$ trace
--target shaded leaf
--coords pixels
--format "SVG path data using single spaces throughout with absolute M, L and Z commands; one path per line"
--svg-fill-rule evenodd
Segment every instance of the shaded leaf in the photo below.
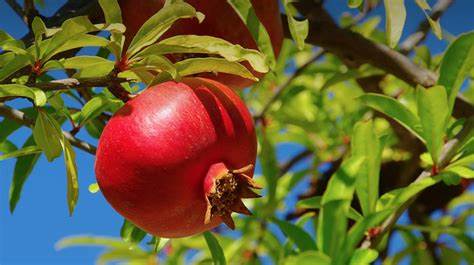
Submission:
M 0 155 L 0 161 L 12 158 L 14 158 L 29 155 L 41 153 L 42 149 L 38 147 L 33 145 L 32 146 L 28 146 L 17 150 L 7 151 L 5 152 L 1 150 L 4 154 Z M 2 142 L 2 144 L 5 144 L 7 142 Z M 9 149 L 4 149 L 7 150 Z
M 45 112 L 40 110 L 37 117 L 33 130 L 33 136 L 38 147 L 42 149 L 45 155 L 49 162 L 60 156 L 62 151 L 61 143 L 61 139 L 63 138 L 62 132 L 58 123 L 50 115 Z
M 296 225 L 286 221 L 275 219 L 277 218 L 272 218 L 272 222 L 278 225 L 280 229 L 302 252 L 309 250 L 316 250 L 316 244 L 312 237 L 304 230 Z
M 219 265 L 224 265 L 226 264 L 226 260 L 222 248 L 219 243 L 216 237 L 210 232 L 204 232 L 203 235 L 205 239 L 212 256 L 213 262 L 214 264 Z
M 146 235 L 146 233 L 131 222 L 125 219 L 124 220 L 124 221 L 121 228 L 120 234 L 123 240 L 127 242 L 136 243 L 137 243 L 141 242 Z

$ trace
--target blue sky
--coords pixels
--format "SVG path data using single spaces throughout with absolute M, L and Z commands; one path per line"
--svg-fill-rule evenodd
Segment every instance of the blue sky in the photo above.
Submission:
M 48 163 L 44 157 L 41 158 L 25 185 L 21 199 L 14 214 L 10 214 L 8 210 L 8 193 L 15 160 L 1 161 L 0 166 L 0 264 L 92 264 L 101 249 L 97 248 L 73 248 L 57 251 L 53 248 L 56 241 L 68 235 L 87 234 L 118 236 L 122 220 L 120 216 L 108 205 L 101 194 L 92 194 L 87 191 L 88 185 L 95 182 L 95 178 L 93 169 L 94 157 L 81 151 L 77 151 L 77 161 L 79 169 L 80 185 L 80 199 L 72 218 L 68 216 L 66 201 L 66 178 L 62 159 L 58 159 L 52 163 Z M 444 29 L 454 35 L 474 29 L 474 17 L 471 13 L 474 9 L 474 2 L 467 0 L 457 0 L 443 17 L 441 23 Z M 26 28 L 21 20 L 11 10 L 4 1 L 0 1 L 0 29 L 5 30 L 15 37 L 22 37 L 26 32 Z M 414 5 L 414 1 L 407 0 L 407 24 L 404 32 L 404 37 L 415 30 L 420 21 L 424 18 L 423 13 Z M 331 14 L 338 15 L 347 10 L 345 0 L 328 1 L 327 7 Z M 437 40 L 431 33 L 426 42 L 433 53 L 439 53 L 445 49 L 447 42 Z M 47 15 L 51 14 L 64 2 L 59 0 L 45 0 L 47 7 L 41 13 Z M 284 145 L 279 148 L 279 157 L 283 159 L 298 150 L 292 145 Z M 22 143 L 29 134 L 28 129 L 23 128 L 13 136 L 14 143 Z M 13 102 L 15 107 L 29 106 L 25 102 Z M 377 8 L 376 14 L 383 15 L 383 8 Z M 82 133 L 78 136 L 94 142 Z M 433 4 L 433 0 L 428 3 Z

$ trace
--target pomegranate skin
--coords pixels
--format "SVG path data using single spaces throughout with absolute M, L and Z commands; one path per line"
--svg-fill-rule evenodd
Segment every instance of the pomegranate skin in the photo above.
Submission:
M 106 126 L 99 141 L 95 166 L 96 177 L 102 193 L 115 210 L 142 229 L 156 236 L 171 238 L 188 236 L 208 230 L 220 224 L 223 219 L 219 216 L 213 216 L 208 224 L 204 223 L 207 206 L 206 196 L 211 187 L 208 175 L 217 175 L 219 170 L 226 170 L 219 165 L 224 165 L 229 169 L 238 169 L 255 163 L 256 155 L 256 137 L 252 117 L 239 97 L 229 88 L 215 81 L 202 78 L 184 78 L 181 83 L 171 81 L 147 89 L 139 95 L 126 103 L 110 120 Z M 253 171 L 246 174 L 251 178 Z
M 253 39 L 250 32 L 234 10 L 226 0 L 187 0 L 186 2 L 193 6 L 198 11 L 206 15 L 206 17 L 200 25 L 196 19 L 182 19 L 177 21 L 163 37 L 166 38 L 178 35 L 207 35 L 224 39 L 234 44 L 238 44 L 246 48 L 257 49 L 257 45 Z M 150 0 L 146 1 L 128 0 L 121 0 L 119 3 L 122 10 L 123 22 L 127 29 L 125 33 L 127 46 L 143 24 L 148 19 L 163 7 L 165 0 Z M 252 4 L 259 19 L 265 27 L 269 34 L 275 54 L 279 54 L 284 38 L 283 29 L 277 0 L 251 0 Z M 221 73 L 216 75 L 212 74 L 204 73 L 199 76 L 211 78 L 227 85 L 235 89 L 240 89 L 252 85 L 254 81 L 233 75 Z M 263 75 L 252 70 L 248 63 L 243 64 L 257 77 L 261 77 Z

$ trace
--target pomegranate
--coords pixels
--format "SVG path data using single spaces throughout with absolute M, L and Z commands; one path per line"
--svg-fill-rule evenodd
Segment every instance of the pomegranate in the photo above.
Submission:
M 226 0 L 187 0 L 186 2 L 195 7 L 197 11 L 204 13 L 206 17 L 200 25 L 196 19 L 183 19 L 174 24 L 169 31 L 162 38 L 166 38 L 177 35 L 208 35 L 224 39 L 234 44 L 238 44 L 246 48 L 257 49 L 257 45 L 246 26 L 241 20 L 237 14 Z M 127 29 L 125 33 L 127 46 L 144 22 L 159 10 L 164 4 L 165 0 L 150 0 L 146 1 L 126 0 L 121 0 L 119 3 L 122 10 L 123 22 Z M 284 38 L 282 24 L 279 11 L 278 1 L 274 0 L 252 0 L 253 7 L 259 19 L 265 27 L 268 32 L 272 42 L 275 54 L 278 55 Z M 220 73 L 217 75 L 205 73 L 199 76 L 210 77 L 233 88 L 243 88 L 252 85 L 254 81 L 233 75 Z M 255 76 L 261 77 L 262 74 L 252 71 Z M 177 55 L 175 59 L 181 58 L 183 56 Z M 246 67 L 252 70 L 250 66 L 245 63 Z
M 99 186 L 106 199 L 119 213 L 142 229 L 156 236 L 171 238 L 188 236 L 208 230 L 223 222 L 233 230 L 234 223 L 231 217 L 232 212 L 251 214 L 240 199 L 260 197 L 251 188 L 260 188 L 253 180 L 253 167 L 256 157 L 256 137 L 252 117 L 239 97 L 230 88 L 216 81 L 203 78 L 184 78 L 181 82 L 169 81 L 149 88 L 126 103 L 108 122 L 99 141 L 95 170 Z

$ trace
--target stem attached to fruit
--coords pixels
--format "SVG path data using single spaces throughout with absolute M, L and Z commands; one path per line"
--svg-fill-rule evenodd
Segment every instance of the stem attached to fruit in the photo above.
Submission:
M 259 189 L 263 188 L 260 186 L 250 177 L 246 173 L 250 172 L 253 168 L 252 164 L 236 170 L 227 170 L 225 166 L 221 163 L 216 165 L 221 168 L 221 173 L 217 175 L 211 176 L 210 190 L 206 193 L 207 207 L 204 223 L 208 224 L 213 216 L 220 216 L 222 220 L 229 228 L 234 229 L 235 225 L 231 217 L 232 212 L 235 212 L 247 215 L 251 215 L 251 213 L 244 204 L 241 199 L 246 198 L 257 198 L 262 197 L 251 189 Z M 211 168 L 210 173 L 212 174 L 215 172 Z

